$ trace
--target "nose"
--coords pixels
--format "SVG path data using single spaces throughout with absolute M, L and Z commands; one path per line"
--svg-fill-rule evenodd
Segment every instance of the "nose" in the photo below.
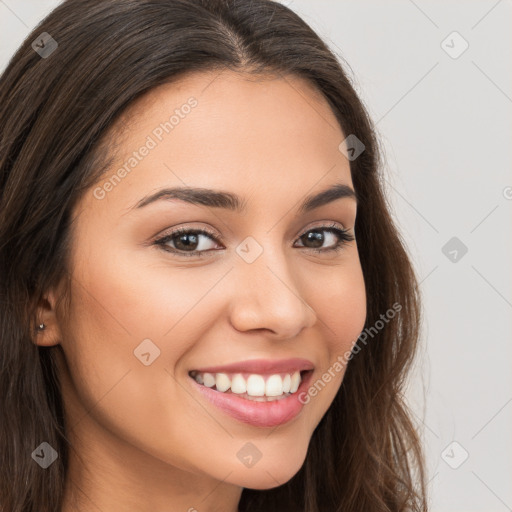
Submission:
M 255 262 L 248 263 L 240 259 L 231 275 L 233 280 L 232 292 L 230 304 L 230 318 L 232 326 L 239 331 L 270 330 L 274 339 L 289 339 L 297 337 L 302 330 L 313 325 L 316 321 L 316 313 L 301 294 L 299 283 L 284 255 L 280 254 L 273 256 L 264 251 Z

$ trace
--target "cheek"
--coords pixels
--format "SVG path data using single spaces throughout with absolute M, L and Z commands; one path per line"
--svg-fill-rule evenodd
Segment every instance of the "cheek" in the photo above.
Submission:
M 349 360 L 350 353 L 364 327 L 367 311 L 365 285 L 361 268 L 358 259 L 339 267 L 337 272 L 333 267 L 323 276 L 317 274 L 315 280 L 315 292 L 311 292 L 309 304 L 315 311 L 317 315 L 323 356 L 320 364 L 316 370 L 307 390 L 300 398 L 314 413 L 309 416 L 316 419 L 321 418 L 330 406 L 342 383 Z M 312 427 L 317 427 L 315 422 Z
M 130 255 L 121 253 L 115 258 L 91 254 L 77 265 L 72 294 L 73 300 L 62 343 L 68 365 L 75 394 L 68 400 L 73 415 L 71 425 L 83 418 L 92 419 L 120 437 L 161 459 L 172 457 L 172 463 L 185 469 L 189 469 L 191 446 L 183 443 L 184 431 L 189 436 L 213 443 L 218 436 L 226 435 L 219 425 L 205 417 L 204 410 L 185 393 L 179 379 L 184 376 L 175 376 L 175 366 L 202 337 L 209 318 L 215 318 L 211 301 L 201 300 L 218 280 L 218 275 L 208 275 L 197 267 L 196 274 L 201 274 L 191 287 L 190 273 L 174 269 L 172 273 L 163 263 L 145 264 Z M 176 411 L 187 411 L 178 415 Z
M 333 359 L 347 350 L 351 349 L 364 327 L 367 313 L 365 283 L 358 259 L 336 271 L 332 269 L 323 276 L 315 276 L 315 292 L 310 294 L 313 298 L 310 304 L 317 313 L 318 323 L 329 351 L 329 360 Z
M 157 249 L 145 248 L 139 251 L 117 247 L 108 252 L 92 252 L 87 260 L 81 262 L 76 278 L 83 286 L 77 287 L 77 294 L 83 298 L 82 311 L 77 311 L 84 331 L 94 333 L 96 339 L 110 339 L 103 349 L 111 352 L 122 351 L 134 358 L 133 351 L 144 339 L 151 339 L 161 352 L 165 350 L 170 362 L 187 348 L 187 340 L 193 339 L 194 325 L 191 319 L 197 317 L 197 310 L 201 310 L 201 299 L 216 280 L 199 268 L 195 269 L 193 282 L 190 270 L 178 267 L 172 268 L 162 259 L 155 256 Z M 83 320 L 87 316 L 87 323 Z

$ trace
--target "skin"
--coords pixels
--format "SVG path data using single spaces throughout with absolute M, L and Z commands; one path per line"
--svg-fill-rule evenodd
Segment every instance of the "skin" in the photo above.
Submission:
M 339 252 L 317 254 L 311 249 L 317 246 L 300 237 L 312 229 L 335 224 L 353 234 L 358 204 L 351 198 L 339 199 L 305 214 L 297 214 L 297 206 L 306 196 L 341 182 L 353 187 L 348 159 L 337 148 L 345 137 L 325 99 L 304 80 L 296 77 L 249 77 L 226 70 L 221 73 L 195 73 L 153 90 L 133 103 L 116 126 L 121 127 L 117 159 L 99 185 L 103 184 L 171 113 L 193 95 L 199 104 L 101 200 L 88 191 L 74 210 L 74 235 L 72 247 L 72 302 L 66 313 L 56 305 L 61 289 L 50 290 L 38 316 L 47 328 L 37 336 L 38 345 L 59 345 L 59 367 L 69 438 L 73 444 L 62 512 L 88 510 L 236 512 L 243 488 L 268 489 L 289 481 L 303 465 L 311 435 L 331 404 L 341 384 L 345 367 L 288 423 L 272 428 L 255 427 L 238 421 L 202 398 L 188 375 L 189 370 L 251 359 L 303 357 L 314 363 L 313 383 L 342 355 L 351 348 L 365 325 L 366 297 L 356 240 L 345 243 Z M 138 201 L 163 187 L 194 186 L 231 191 L 246 199 L 246 214 L 177 201 L 158 201 L 141 209 L 130 210 Z M 199 250 L 219 249 L 202 258 L 175 255 L 150 242 L 177 227 L 212 229 L 222 242 L 201 235 Z M 250 265 L 234 250 L 249 235 L 263 248 L 263 253 Z M 160 349 L 160 355 L 147 367 L 133 354 L 136 347 L 147 337 Z M 250 440 L 263 455 L 250 469 L 239 461 L 236 453 Z M 321 230 L 325 237 L 322 248 L 334 245 L 339 238 Z

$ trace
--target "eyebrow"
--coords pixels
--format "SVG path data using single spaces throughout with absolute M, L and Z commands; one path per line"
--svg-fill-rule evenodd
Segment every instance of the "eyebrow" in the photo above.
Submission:
M 165 188 L 145 197 L 133 206 L 130 210 L 139 209 L 160 200 L 179 200 L 196 205 L 225 209 L 239 213 L 246 213 L 246 201 L 236 194 L 220 190 L 214 190 L 205 188 L 187 187 L 178 187 L 176 188 Z M 298 211 L 301 215 L 337 200 L 344 198 L 352 198 L 358 205 L 357 194 L 349 185 L 338 183 L 324 190 L 306 197 L 300 204 Z

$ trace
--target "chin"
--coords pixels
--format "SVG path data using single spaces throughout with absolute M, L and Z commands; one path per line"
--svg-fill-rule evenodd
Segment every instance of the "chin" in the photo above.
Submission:
M 276 465 L 262 464 L 258 464 L 252 468 L 238 471 L 234 478 L 234 483 L 242 487 L 257 490 L 262 490 L 274 488 L 284 484 L 293 478 L 302 467 L 302 462 L 295 464 L 289 463 L 285 465 L 281 464 Z

